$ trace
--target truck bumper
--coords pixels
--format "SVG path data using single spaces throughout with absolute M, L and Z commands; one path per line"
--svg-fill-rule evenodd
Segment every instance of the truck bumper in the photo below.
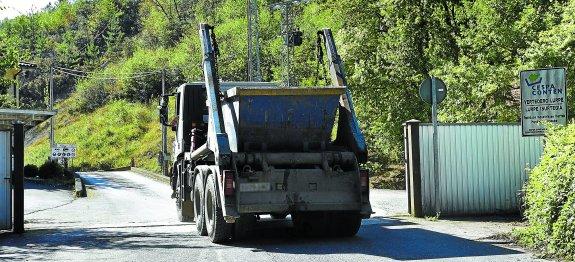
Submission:
M 372 211 L 369 201 L 369 192 L 361 192 L 359 185 L 359 177 L 357 171 L 339 172 L 325 172 L 320 169 L 274 169 L 273 171 L 263 172 L 258 172 L 249 178 L 242 178 L 236 186 L 237 200 L 237 209 L 240 214 L 245 213 L 284 213 L 318 211 L 336 211 L 359 212 L 364 218 L 370 216 Z

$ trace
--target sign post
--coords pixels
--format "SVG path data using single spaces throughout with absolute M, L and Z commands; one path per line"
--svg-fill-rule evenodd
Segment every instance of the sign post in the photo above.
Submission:
M 436 215 L 439 216 L 441 212 L 440 208 L 441 204 L 441 197 L 439 193 L 439 163 L 438 156 L 439 152 L 438 137 L 438 126 L 437 113 L 438 104 L 442 102 L 445 98 L 447 93 L 447 88 L 442 80 L 434 77 L 425 79 L 421 84 L 419 91 L 421 99 L 426 102 L 432 104 L 432 113 L 433 135 L 433 159 L 434 181 L 434 189 L 435 203 Z
M 566 82 L 566 68 L 548 68 L 546 69 L 525 70 L 520 72 L 521 100 L 521 108 L 522 114 L 521 119 L 523 136 L 542 136 L 545 132 L 545 127 L 540 124 L 547 122 L 552 124 L 563 125 L 567 125 L 567 105 Z

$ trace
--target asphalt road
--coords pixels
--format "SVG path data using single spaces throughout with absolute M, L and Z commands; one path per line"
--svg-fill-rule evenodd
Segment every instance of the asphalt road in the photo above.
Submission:
M 463 261 L 532 261 L 534 256 L 496 236 L 511 230 L 512 223 L 502 218 L 490 218 L 475 222 L 468 219 L 432 221 L 410 218 L 404 215 L 406 194 L 402 191 L 373 190 L 371 196 L 376 213 L 373 218 L 363 221 L 360 231 L 356 237 L 347 239 L 307 239 L 293 236 L 289 220 L 272 220 L 264 217 L 249 238 L 239 242 L 223 245 L 211 244 L 207 238 L 198 236 L 192 223 L 177 222 L 174 203 L 170 197 L 171 189 L 166 185 L 130 172 L 92 172 L 83 174 L 88 184 L 88 198 L 75 199 L 68 190 L 27 183 L 26 198 L 26 233 L 22 235 L 0 233 L 0 260 L 12 260 L 137 261 L 351 261 L 419 260 L 423 259 Z

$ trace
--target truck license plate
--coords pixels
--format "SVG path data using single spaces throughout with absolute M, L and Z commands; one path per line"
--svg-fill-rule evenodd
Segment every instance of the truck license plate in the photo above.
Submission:
M 251 192 L 266 191 L 270 191 L 271 189 L 270 183 L 241 183 L 240 186 L 240 192 Z

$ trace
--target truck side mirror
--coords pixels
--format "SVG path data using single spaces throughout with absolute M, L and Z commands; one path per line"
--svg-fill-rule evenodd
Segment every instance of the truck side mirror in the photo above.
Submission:
M 169 96 L 167 95 L 165 95 L 161 97 L 160 104 L 158 107 L 160 119 L 160 123 L 165 126 L 170 126 L 170 124 L 168 118 L 168 112 Z

